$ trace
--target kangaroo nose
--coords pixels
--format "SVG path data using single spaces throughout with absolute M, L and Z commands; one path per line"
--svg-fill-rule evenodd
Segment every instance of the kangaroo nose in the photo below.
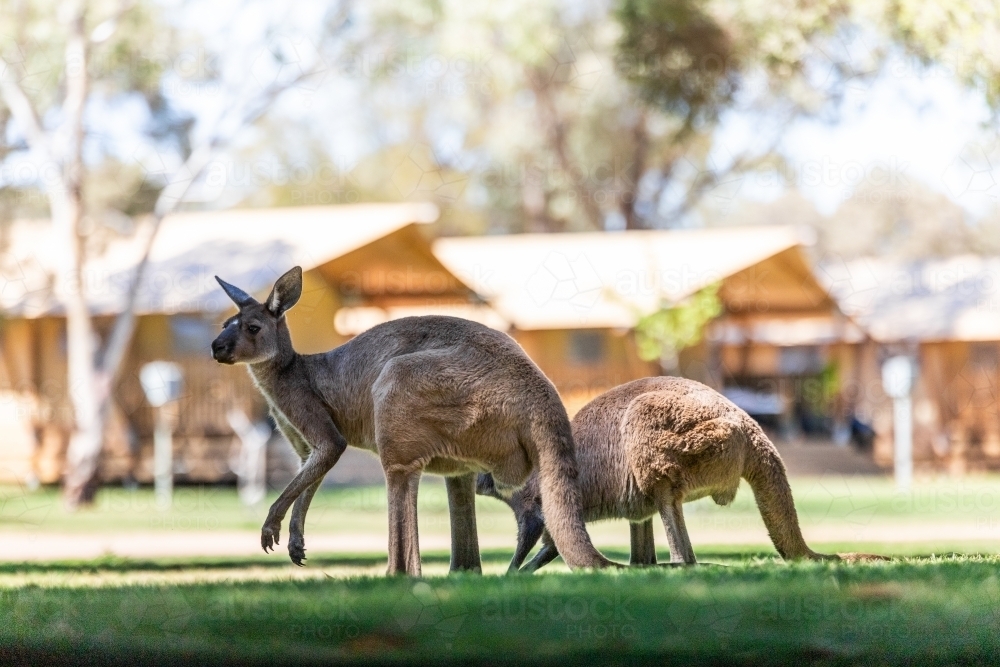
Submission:
M 211 346 L 213 357 L 214 358 L 218 359 L 219 355 L 225 350 L 226 346 L 222 341 L 217 339 L 212 342 Z

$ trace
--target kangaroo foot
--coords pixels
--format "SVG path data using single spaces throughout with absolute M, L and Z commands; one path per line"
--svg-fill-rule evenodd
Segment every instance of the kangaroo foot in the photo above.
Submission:
M 304 560 L 306 559 L 304 543 L 304 538 L 299 535 L 292 535 L 289 539 L 288 550 L 289 556 L 292 562 L 299 566 L 304 566 Z
M 274 551 L 274 544 L 279 544 L 280 528 L 280 522 L 268 522 L 262 527 L 261 536 L 261 546 L 266 553 L 269 550 Z

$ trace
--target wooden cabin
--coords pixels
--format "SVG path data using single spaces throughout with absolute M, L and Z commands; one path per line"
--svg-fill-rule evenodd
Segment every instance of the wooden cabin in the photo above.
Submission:
M 789 227 L 771 226 L 686 230 L 559 234 L 531 234 L 497 237 L 438 239 L 433 249 L 442 262 L 488 301 L 498 315 L 509 323 L 508 329 L 557 386 L 571 414 L 596 395 L 623 382 L 661 373 L 660 364 L 639 359 L 632 331 L 640 316 L 654 311 L 663 303 L 678 303 L 708 285 L 718 283 L 723 313 L 707 327 L 704 342 L 680 354 L 680 373 L 718 388 L 762 420 L 770 419 L 787 430 L 831 365 L 839 363 L 843 372 L 854 373 L 851 345 L 864 338 L 863 332 L 842 314 L 826 289 L 817 282 L 804 253 L 802 239 Z M 833 413 L 835 398 L 811 401 L 811 408 Z
M 437 218 L 437 208 L 423 204 L 367 205 L 307 207 L 176 214 L 165 219 L 153 246 L 146 276 L 138 294 L 138 326 L 117 385 L 100 474 L 105 481 L 132 479 L 142 482 L 151 480 L 153 413 L 138 382 L 139 369 L 150 360 L 171 360 L 182 366 L 184 382 L 175 437 L 177 481 L 219 481 L 233 478 L 231 461 L 239 446 L 225 416 L 231 408 L 243 409 L 253 419 L 263 419 L 265 407 L 244 368 L 222 366 L 213 361 L 208 347 L 223 320 L 236 310 L 214 280 L 215 274 L 263 299 L 278 275 L 298 264 L 305 270 L 302 300 L 287 314 L 296 349 L 306 353 L 327 350 L 347 340 L 335 327 L 335 314 L 344 305 L 356 307 L 421 307 L 469 303 L 473 293 L 435 258 L 420 226 Z M 62 307 L 52 287 L 55 265 L 48 221 L 14 222 L 0 242 L 0 314 L 0 482 L 56 482 L 60 477 L 72 421 L 72 410 L 66 392 L 66 333 Z M 106 336 L 124 298 L 125 289 L 151 227 L 140 220 L 131 234 L 105 238 L 87 266 L 87 289 L 98 333 Z
M 914 465 L 918 471 L 960 474 L 970 471 L 1000 470 L 1000 271 L 1000 257 L 961 256 L 947 259 L 912 261 L 866 259 L 820 266 L 819 274 L 842 305 L 868 332 L 871 340 L 857 347 L 859 374 L 845 394 L 859 417 L 875 429 L 874 461 L 891 467 L 893 458 L 893 405 L 882 389 L 881 366 L 888 357 L 903 354 L 916 361 L 917 377 L 912 394 Z

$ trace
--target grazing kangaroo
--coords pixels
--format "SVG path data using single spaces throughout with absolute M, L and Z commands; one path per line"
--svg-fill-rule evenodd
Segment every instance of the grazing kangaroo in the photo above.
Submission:
M 772 443 L 753 419 L 721 394 L 698 382 L 676 377 L 653 377 L 626 383 L 599 396 L 582 408 L 572 421 L 580 474 L 579 483 L 585 522 L 621 517 L 630 521 L 632 565 L 655 565 L 656 561 L 651 517 L 658 513 L 664 523 L 673 563 L 695 564 L 696 560 L 685 525 L 681 504 L 710 495 L 718 505 L 728 505 L 736 495 L 741 477 L 749 483 L 773 544 L 782 557 L 838 560 L 840 556 L 817 554 L 803 540 L 784 466 Z M 477 493 L 502 499 L 514 510 L 518 525 L 518 543 L 508 571 L 516 572 L 541 536 L 544 545 L 522 571 L 535 571 L 559 555 L 558 545 L 553 544 L 547 530 L 546 500 L 538 493 L 538 481 L 533 475 L 523 488 L 511 494 L 498 487 L 487 473 L 477 478 Z M 844 559 L 877 559 L 881 557 L 861 554 L 844 554 Z
M 305 557 L 304 524 L 309 505 L 325 474 L 335 465 L 348 444 L 377 453 L 387 480 L 389 530 L 388 573 L 421 574 L 416 516 L 418 483 L 423 470 L 445 476 L 451 522 L 452 550 L 451 569 L 481 571 L 475 512 L 475 474 L 489 471 L 498 485 L 517 488 L 536 470 L 538 494 L 545 500 L 549 533 L 569 566 L 576 568 L 612 565 L 592 545 L 581 514 L 571 424 L 552 384 L 509 336 L 468 320 L 437 316 L 403 318 L 374 327 L 341 346 L 323 354 L 303 355 L 295 353 L 284 313 L 300 299 L 303 274 L 298 266 L 279 278 L 264 304 L 217 277 L 218 282 L 239 308 L 212 344 L 213 358 L 224 364 L 243 363 L 266 400 L 276 424 L 303 460 L 299 471 L 271 507 L 262 529 L 261 544 L 266 552 L 278 543 L 282 520 L 293 502 L 288 549 L 291 560 L 300 566 Z

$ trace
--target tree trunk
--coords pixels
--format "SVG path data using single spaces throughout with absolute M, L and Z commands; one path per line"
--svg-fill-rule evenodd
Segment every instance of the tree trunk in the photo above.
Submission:
M 640 110 L 635 124 L 633 128 L 633 138 L 634 148 L 631 163 L 626 175 L 627 181 L 621 195 L 621 204 L 626 230 L 642 229 L 644 225 L 636 212 L 636 207 L 640 181 L 645 172 L 649 143 L 646 124 L 646 115 L 645 111 Z
M 604 212 L 597 202 L 595 190 L 587 175 L 581 172 L 573 158 L 566 126 L 567 121 L 558 109 L 552 88 L 555 84 L 543 74 L 529 69 L 527 73 L 527 80 L 535 95 L 536 107 L 548 145 L 564 174 L 569 180 L 573 196 L 578 200 L 589 225 L 593 229 L 601 231 L 604 227 Z
M 107 412 L 107 391 L 95 363 L 97 342 L 86 297 L 83 268 L 85 239 L 79 234 L 82 218 L 82 203 L 81 188 L 69 188 L 62 210 L 54 210 L 54 220 L 68 247 L 68 269 L 61 277 L 62 299 L 66 310 L 68 377 L 68 393 L 74 412 L 74 428 L 67 453 L 64 481 L 64 501 L 70 509 L 92 500 L 96 484 L 96 476 Z
M 83 121 L 89 86 L 87 37 L 85 31 L 85 3 L 78 2 L 68 20 L 69 34 L 65 51 L 66 96 L 63 106 L 65 121 L 64 136 L 59 137 L 64 148 L 62 163 L 62 179 L 65 191 L 61 197 L 52 199 L 52 216 L 57 235 L 62 239 L 67 257 L 66 269 L 59 278 L 67 325 L 68 394 L 74 410 L 74 428 L 68 448 L 64 476 L 64 501 L 70 509 L 93 499 L 107 411 L 106 392 L 96 366 L 96 344 L 91 315 L 87 303 L 84 270 L 86 251 L 86 238 L 83 232 L 84 202 Z

